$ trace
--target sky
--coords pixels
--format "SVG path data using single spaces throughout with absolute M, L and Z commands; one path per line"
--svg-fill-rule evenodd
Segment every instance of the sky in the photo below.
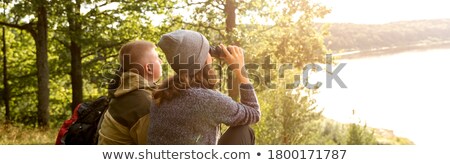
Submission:
M 404 0 L 314 0 L 332 9 L 331 13 L 326 16 L 325 19 L 317 21 L 324 22 L 356 23 L 361 24 L 379 24 L 399 21 L 416 20 L 450 18 L 450 1 L 446 0 L 412 0 L 408 1 Z

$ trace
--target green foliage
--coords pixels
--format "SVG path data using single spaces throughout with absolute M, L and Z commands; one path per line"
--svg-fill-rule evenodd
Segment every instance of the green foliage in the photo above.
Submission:
M 300 91 L 294 90 L 286 90 L 283 88 L 272 90 L 267 90 L 259 92 L 258 95 L 262 113 L 262 120 L 255 126 L 255 130 L 257 137 L 257 142 L 260 144 L 314 144 L 315 142 L 314 137 L 319 128 L 317 122 L 321 115 L 316 109 L 314 105 L 314 101 Z
M 245 49 L 246 61 L 256 63 L 263 63 L 265 57 L 270 57 L 273 63 L 293 63 L 297 70 L 309 63 L 321 63 L 328 51 L 323 40 L 328 34 L 328 25 L 316 25 L 313 21 L 328 14 L 330 10 L 309 0 L 250 0 L 236 1 L 236 27 L 227 32 L 227 15 L 225 9 L 226 0 L 212 0 L 200 1 L 192 0 L 166 1 L 162 0 L 150 1 L 139 1 L 129 0 L 117 2 L 99 0 L 79 1 L 51 0 L 48 6 L 49 35 L 48 50 L 48 59 L 50 75 L 50 130 L 46 131 L 35 129 L 37 122 L 36 112 L 37 96 L 36 58 L 33 38 L 25 31 L 7 27 L 7 51 L 9 83 L 11 88 L 11 115 L 13 124 L 0 127 L 0 144 L 52 144 L 58 128 L 71 114 L 70 105 L 72 98 L 70 71 L 71 67 L 70 43 L 72 38 L 81 46 L 83 85 L 83 99 L 88 101 L 106 94 L 106 85 L 118 64 L 116 57 L 120 46 L 128 41 L 140 39 L 157 42 L 162 34 L 182 28 L 199 31 L 207 36 L 211 43 L 237 44 Z M 294 81 L 290 79 L 284 80 L 270 79 L 279 86 L 275 89 L 269 89 L 261 84 L 266 80 L 259 76 L 260 86 L 256 86 L 262 113 L 262 119 L 254 128 L 256 132 L 258 144 L 373 144 L 374 139 L 368 128 L 355 125 L 346 126 L 324 118 L 316 107 L 315 102 L 311 97 L 312 91 L 301 88 L 289 90 L 279 84 Z M 6 14 L 0 16 L 0 22 L 26 24 L 34 20 L 33 13 L 37 0 L 18 0 L 6 6 Z M 68 16 L 73 16 L 76 22 L 81 22 L 81 31 L 75 31 L 69 28 Z M 79 3 L 82 10 L 78 16 L 76 11 L 67 9 L 72 5 Z M 164 18 L 160 24 L 154 20 L 155 15 Z M 289 72 L 285 76 L 293 79 L 294 72 Z M 0 114 L 3 118 L 4 107 L 0 106 Z M 404 143 L 405 139 L 397 139 L 398 143 Z M 271 75 L 280 76 L 272 69 Z M 163 54 L 159 53 L 163 60 Z M 0 84 L 1 90 L 4 84 Z
M 348 131 L 346 144 L 351 145 L 359 145 L 376 144 L 376 142 L 374 136 L 374 132 L 371 133 L 367 131 L 366 126 L 367 125 L 361 126 L 355 123 L 354 123 L 349 125 Z
M 71 69 L 70 65 L 71 55 L 69 50 L 70 38 L 71 34 L 82 48 L 82 61 L 83 87 L 85 100 L 90 100 L 106 94 L 105 84 L 109 81 L 108 74 L 117 68 L 117 52 L 121 45 L 131 40 L 142 39 L 156 42 L 162 34 L 172 30 L 169 25 L 165 24 L 154 26 L 151 21 L 150 14 L 160 14 L 164 12 L 161 6 L 169 7 L 174 3 L 163 1 L 145 1 L 138 3 L 134 1 L 125 1 L 121 3 L 97 0 L 93 1 L 67 1 L 53 0 L 48 11 L 49 28 L 48 57 L 50 76 L 49 84 L 50 92 L 50 121 L 51 127 L 59 127 L 62 121 L 68 118 L 71 114 L 70 104 L 72 97 L 70 73 Z M 36 58 L 34 46 L 34 41 L 28 32 L 14 28 L 7 27 L 7 50 L 9 83 L 11 90 L 11 116 L 12 122 L 35 126 L 37 122 L 36 111 L 37 103 L 37 95 Z M 34 6 L 28 4 L 35 4 L 28 0 L 7 2 L 6 11 L 6 16 L 2 14 L 0 22 L 19 24 L 26 24 L 34 20 Z M 76 5 L 73 3 L 81 3 L 81 7 L 88 10 L 74 17 L 81 23 L 82 32 L 74 32 L 69 29 L 67 15 L 75 13 L 67 11 L 67 5 Z M 116 8 L 102 8 L 107 5 L 113 5 L 118 4 Z M 4 113 L 3 105 L 0 109 L 0 114 Z M 2 0 L 1 5 L 5 6 L 6 2 Z M 3 83 L 0 87 L 2 90 Z
M 27 124 L 35 124 L 37 119 L 34 111 L 37 104 L 36 96 L 37 88 L 37 77 L 35 76 L 37 72 L 35 65 L 35 61 L 36 57 L 34 47 L 33 48 L 34 42 L 31 36 L 27 32 L 14 29 L 9 29 L 6 31 L 7 53 L 8 61 L 7 65 L 9 74 L 8 76 L 9 80 L 11 97 L 10 103 L 11 111 L 11 120 Z M 0 87 L 3 89 L 3 82 Z
M 238 24 L 232 31 L 226 31 L 226 19 L 225 0 L 214 1 L 209 0 L 204 3 L 195 3 L 191 0 L 187 0 L 184 4 L 196 4 L 194 5 L 186 5 L 194 12 L 185 19 L 178 18 L 173 20 L 180 22 L 184 28 L 198 31 L 206 35 L 212 43 L 236 44 L 242 47 L 246 50 L 246 58 L 252 61 L 259 61 L 266 56 L 270 56 L 275 58 L 284 63 L 292 63 L 299 67 L 303 67 L 306 64 L 314 62 L 323 62 L 325 54 L 328 52 L 324 44 L 324 36 L 328 35 L 327 30 L 328 24 L 318 27 L 313 23 L 314 18 L 319 18 L 323 17 L 331 11 L 325 7 L 308 0 L 277 0 L 265 1 L 261 0 L 251 1 L 237 1 L 236 19 Z M 192 20 L 188 22 L 184 20 Z
M 319 128 L 319 131 L 316 137 L 315 144 L 332 145 L 336 145 L 345 144 L 346 137 L 345 130 L 346 126 L 333 120 L 322 117 L 318 122 L 320 122 Z

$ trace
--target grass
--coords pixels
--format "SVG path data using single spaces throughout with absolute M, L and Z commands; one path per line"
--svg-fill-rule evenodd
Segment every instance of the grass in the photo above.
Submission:
M 52 128 L 46 129 L 32 128 L 20 125 L 7 124 L 3 124 L 1 125 L 0 126 L 0 145 L 53 145 L 55 142 L 59 128 Z
M 15 124 L 2 124 L 0 127 L 0 145 L 54 145 L 59 128 L 50 128 L 46 130 L 32 127 Z M 397 145 L 408 145 L 415 144 L 409 140 L 410 139 L 395 136 L 392 131 L 383 129 L 375 129 L 374 135 L 376 139 L 378 144 Z M 226 128 L 222 128 L 222 130 L 226 130 Z

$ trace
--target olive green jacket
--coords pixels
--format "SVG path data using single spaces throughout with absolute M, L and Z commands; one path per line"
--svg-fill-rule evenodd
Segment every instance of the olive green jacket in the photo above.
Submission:
M 107 110 L 104 115 L 100 125 L 98 144 L 112 145 L 133 144 L 147 144 L 147 136 L 149 121 L 150 106 L 152 102 L 152 89 L 154 89 L 155 85 L 151 84 L 141 76 L 132 72 L 126 72 L 122 74 L 120 85 L 116 90 L 110 91 L 111 101 Z

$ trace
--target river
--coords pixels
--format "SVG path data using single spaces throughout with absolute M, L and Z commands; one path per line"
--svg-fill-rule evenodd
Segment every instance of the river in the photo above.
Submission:
M 395 135 L 407 138 L 411 140 L 417 145 L 437 145 L 450 144 L 450 114 L 450 73 L 450 48 L 438 48 L 440 49 L 414 50 L 373 56 L 354 59 L 342 60 L 336 62 L 347 64 L 338 74 L 348 88 L 342 88 L 334 81 L 331 88 L 320 87 L 320 93 L 316 95 L 318 105 L 324 109 L 323 116 L 342 122 L 357 122 L 359 120 L 371 127 L 388 129 L 394 131 Z M 355 110 L 355 115 L 352 115 L 352 110 Z M 325 82 L 324 75 L 322 81 Z M 319 77 L 316 81 L 321 81 Z

